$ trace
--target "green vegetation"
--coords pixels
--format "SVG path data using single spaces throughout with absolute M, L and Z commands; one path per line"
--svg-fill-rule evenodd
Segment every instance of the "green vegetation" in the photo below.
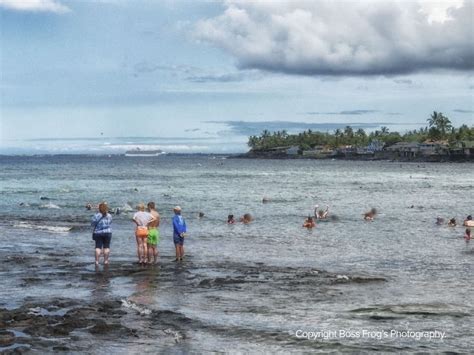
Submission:
M 403 135 L 397 132 L 390 132 L 386 126 L 368 134 L 361 128 L 355 130 L 350 126 L 346 126 L 343 130 L 337 129 L 332 133 L 326 133 L 309 130 L 296 134 L 290 134 L 286 131 L 277 131 L 272 133 L 267 130 L 263 131 L 260 136 L 249 136 L 248 145 L 252 150 L 266 150 L 279 147 L 299 146 L 301 150 L 305 150 L 310 149 L 316 146 L 326 146 L 330 148 L 335 148 L 346 145 L 363 147 L 374 141 L 384 142 L 387 146 L 400 142 L 416 142 L 420 143 L 428 141 L 436 141 L 443 140 L 453 144 L 460 141 L 474 141 L 474 126 L 470 127 L 464 124 L 458 128 L 453 127 L 450 120 L 440 112 L 435 111 L 427 120 L 429 126 L 417 130 L 409 131 Z

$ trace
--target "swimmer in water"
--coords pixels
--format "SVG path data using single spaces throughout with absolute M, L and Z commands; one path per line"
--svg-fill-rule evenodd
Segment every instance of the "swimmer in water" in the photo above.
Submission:
M 467 241 L 465 242 L 469 242 L 471 239 L 471 230 L 470 228 L 466 228 L 464 238 Z
M 304 221 L 303 227 L 306 228 L 310 229 L 316 227 L 316 224 L 311 216 L 307 216 L 309 217 Z
M 330 206 L 326 205 L 326 209 L 325 210 L 321 209 L 318 210 L 319 205 L 316 205 L 314 209 L 314 214 L 316 219 L 325 219 L 328 217 L 328 213 L 329 207 Z
M 198 217 L 200 219 L 204 217 L 206 215 L 202 212 L 199 212 Z
M 456 220 L 455 218 L 451 218 L 448 223 L 448 226 L 453 227 L 455 227 L 457 225 Z
M 247 213 L 245 214 L 240 218 L 240 222 L 245 223 L 243 224 L 248 224 L 252 222 L 253 220 L 253 218 L 251 214 Z
M 444 218 L 440 217 L 437 217 L 436 221 L 436 225 L 443 225 L 445 221 Z
M 233 216 L 233 214 L 229 214 L 228 217 L 227 224 L 235 224 L 234 214 Z
M 474 227 L 474 222 L 471 215 L 468 215 L 465 220 L 464 219 L 463 225 L 469 227 Z
M 364 220 L 369 221 L 373 221 L 375 217 L 376 213 L 377 215 L 377 210 L 374 208 L 371 209 L 371 210 L 365 213 L 364 214 Z

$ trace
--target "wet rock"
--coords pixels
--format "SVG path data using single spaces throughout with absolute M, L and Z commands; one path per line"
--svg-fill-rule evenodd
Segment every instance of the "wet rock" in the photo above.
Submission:
M 96 334 L 96 335 L 109 333 L 110 332 L 120 330 L 121 326 L 117 324 L 109 324 L 102 320 L 97 319 L 95 322 L 96 324 L 88 331 L 92 334 Z
M 55 351 L 70 351 L 70 348 L 64 345 L 59 345 L 61 346 L 54 346 L 53 349 Z
M 9 349 L 2 351 L 2 354 L 5 355 L 10 355 L 10 354 L 14 355 L 27 353 L 30 349 L 29 347 L 25 346 L 17 346 L 17 347 L 10 349 Z
M 5 330 L 1 330 L 3 331 L 0 331 L 0 346 L 4 347 L 9 346 L 15 343 L 15 335 L 13 332 Z

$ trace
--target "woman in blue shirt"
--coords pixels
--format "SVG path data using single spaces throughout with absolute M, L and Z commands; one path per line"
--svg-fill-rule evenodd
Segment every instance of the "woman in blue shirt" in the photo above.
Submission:
M 109 264 L 110 245 L 112 234 L 111 226 L 112 220 L 112 216 L 108 212 L 108 207 L 106 202 L 99 203 L 99 212 L 93 216 L 91 225 L 94 227 L 93 234 L 93 239 L 95 242 L 95 264 L 98 265 L 100 256 L 103 250 L 104 264 L 105 265 Z

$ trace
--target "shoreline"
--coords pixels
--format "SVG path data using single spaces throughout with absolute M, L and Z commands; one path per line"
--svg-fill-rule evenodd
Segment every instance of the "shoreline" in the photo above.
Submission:
M 278 154 L 265 152 L 257 153 L 248 153 L 233 153 L 229 154 L 215 153 L 171 153 L 158 157 L 127 157 L 123 154 L 84 154 L 80 153 L 62 154 L 13 154 L 9 155 L 5 154 L 0 154 L 0 159 L 23 158 L 83 158 L 87 157 L 92 158 L 126 158 L 131 161 L 143 159 L 148 160 L 153 160 L 166 159 L 166 157 L 202 157 L 226 159 L 272 160 L 310 160 L 333 161 L 377 161 L 415 163 L 470 163 L 474 162 L 474 156 L 469 157 L 449 156 L 423 156 L 414 158 L 398 157 L 390 157 L 382 155 L 343 155 L 321 156 L 296 155 Z
M 229 159 L 252 159 L 256 160 L 260 159 L 265 160 L 319 160 L 326 161 L 330 160 L 347 161 L 376 161 L 416 163 L 470 163 L 474 162 L 474 156 L 469 157 L 445 156 L 440 156 L 436 155 L 432 156 L 423 156 L 412 158 L 394 156 L 376 155 L 356 155 L 352 154 L 350 155 L 318 156 L 291 155 L 283 154 L 278 154 L 263 152 L 259 153 L 251 152 L 247 152 L 247 153 L 228 156 Z

